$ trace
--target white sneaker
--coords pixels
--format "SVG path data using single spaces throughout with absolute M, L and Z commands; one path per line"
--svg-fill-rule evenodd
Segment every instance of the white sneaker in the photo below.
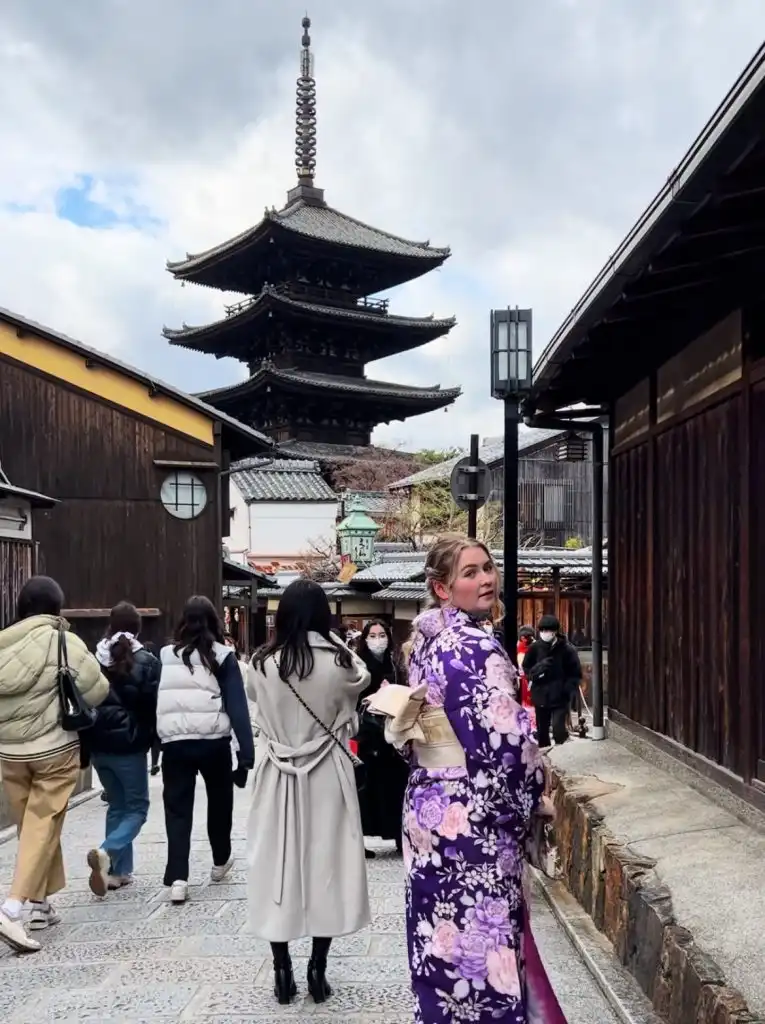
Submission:
M 181 904 L 186 902 L 188 895 L 188 881 L 177 880 L 172 885 L 170 889 L 170 899 L 173 904 Z
M 131 875 L 118 876 L 110 874 L 107 879 L 107 888 L 111 891 L 120 889 L 133 883 L 133 876 Z
M 40 943 L 30 937 L 27 933 L 20 918 L 12 918 L 0 909 L 0 941 L 4 942 L 13 950 L 20 953 L 37 951 L 41 948 Z
M 43 904 L 33 904 L 29 919 L 29 926 L 30 930 L 43 930 L 49 927 L 59 924 L 61 920 L 60 916 L 51 904 L 47 902 Z
M 100 849 L 91 849 L 87 855 L 87 862 L 88 866 L 91 870 L 91 874 L 89 878 L 89 887 L 94 894 L 102 898 L 106 896 L 108 891 L 108 879 L 111 865 L 109 856 L 105 851 Z
M 220 882 L 224 879 L 231 869 L 235 859 L 231 857 L 224 865 L 218 866 L 213 865 L 210 876 L 212 882 Z

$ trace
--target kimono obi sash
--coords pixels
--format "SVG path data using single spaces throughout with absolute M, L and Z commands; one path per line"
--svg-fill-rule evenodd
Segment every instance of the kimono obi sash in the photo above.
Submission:
M 386 718 L 385 734 L 387 741 L 399 748 L 411 741 L 419 766 L 429 770 L 456 767 L 464 768 L 466 763 L 464 751 L 443 709 L 426 705 L 427 685 L 414 688 L 392 684 L 381 688 L 367 700 L 368 711 Z
M 466 764 L 465 753 L 450 723 L 446 714 L 442 708 L 429 707 L 422 710 L 417 720 L 424 736 L 423 740 L 413 739 L 413 749 L 420 767 L 430 770 L 449 768 L 465 768 Z

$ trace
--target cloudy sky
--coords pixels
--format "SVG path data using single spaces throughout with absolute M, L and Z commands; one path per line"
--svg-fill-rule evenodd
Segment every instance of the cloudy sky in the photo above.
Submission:
M 374 441 L 411 447 L 465 445 L 471 430 L 485 436 L 500 432 L 501 411 L 488 397 L 488 309 L 510 303 L 534 307 L 535 349 L 538 353 L 698 133 L 765 35 L 765 4 L 758 0 L 362 0 L 310 0 L 318 88 L 319 144 L 317 181 L 332 206 L 389 231 L 453 248 L 445 268 L 394 293 L 394 312 L 458 316 L 459 325 L 446 340 L 370 366 L 368 375 L 419 384 L 461 385 L 465 394 L 452 409 L 377 429 Z M 82 340 L 190 391 L 232 382 L 245 374 L 240 363 L 173 350 L 161 337 L 162 324 L 199 323 L 221 316 L 223 298 L 214 291 L 176 284 L 164 270 L 165 260 L 206 248 L 258 221 L 266 205 L 280 206 L 293 182 L 294 94 L 304 0 L 3 0 L 0 28 L 0 304 Z

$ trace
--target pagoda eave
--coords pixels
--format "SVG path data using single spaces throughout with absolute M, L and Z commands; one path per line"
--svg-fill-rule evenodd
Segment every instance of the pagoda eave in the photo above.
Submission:
M 421 318 L 397 316 L 382 312 L 377 307 L 351 306 L 346 307 L 330 306 L 300 300 L 266 287 L 256 298 L 241 304 L 226 317 L 206 325 L 195 326 L 183 325 L 181 329 L 163 328 L 163 336 L 173 345 L 222 357 L 226 356 L 248 361 L 257 356 L 261 341 L 259 334 L 273 323 L 274 314 L 285 320 L 316 324 L 325 331 L 329 328 L 336 343 L 341 344 L 344 336 L 356 345 L 362 338 L 368 346 L 370 361 L 413 349 L 447 334 L 457 324 L 454 317 L 438 319 L 432 316 Z
M 185 260 L 168 261 L 167 268 L 176 280 L 188 281 L 220 290 L 250 294 L 271 278 L 270 264 L 276 248 L 289 253 L 296 262 L 332 258 L 361 267 L 376 281 L 367 294 L 388 289 L 416 278 L 442 265 L 450 255 L 450 249 L 433 247 L 426 242 L 413 242 L 368 226 L 329 207 L 298 201 L 279 211 L 267 210 L 262 221 L 231 239 L 200 253 L 187 255 Z

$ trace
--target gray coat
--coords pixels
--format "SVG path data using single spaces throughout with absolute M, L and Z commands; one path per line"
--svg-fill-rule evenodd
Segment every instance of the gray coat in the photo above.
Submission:
M 349 759 L 311 717 L 280 677 L 272 657 L 262 671 L 249 667 L 247 693 L 256 706 L 255 719 L 260 731 L 253 788 L 253 801 L 248 826 L 248 890 L 250 931 L 271 942 L 288 941 L 306 936 L 334 937 L 358 931 L 370 922 L 364 846 L 353 769 Z M 357 728 L 356 708 L 358 696 L 369 683 L 369 673 L 356 655 L 350 671 L 337 666 L 333 647 L 318 634 L 308 634 L 315 661 L 313 672 L 304 680 L 289 680 L 314 713 L 345 745 Z

